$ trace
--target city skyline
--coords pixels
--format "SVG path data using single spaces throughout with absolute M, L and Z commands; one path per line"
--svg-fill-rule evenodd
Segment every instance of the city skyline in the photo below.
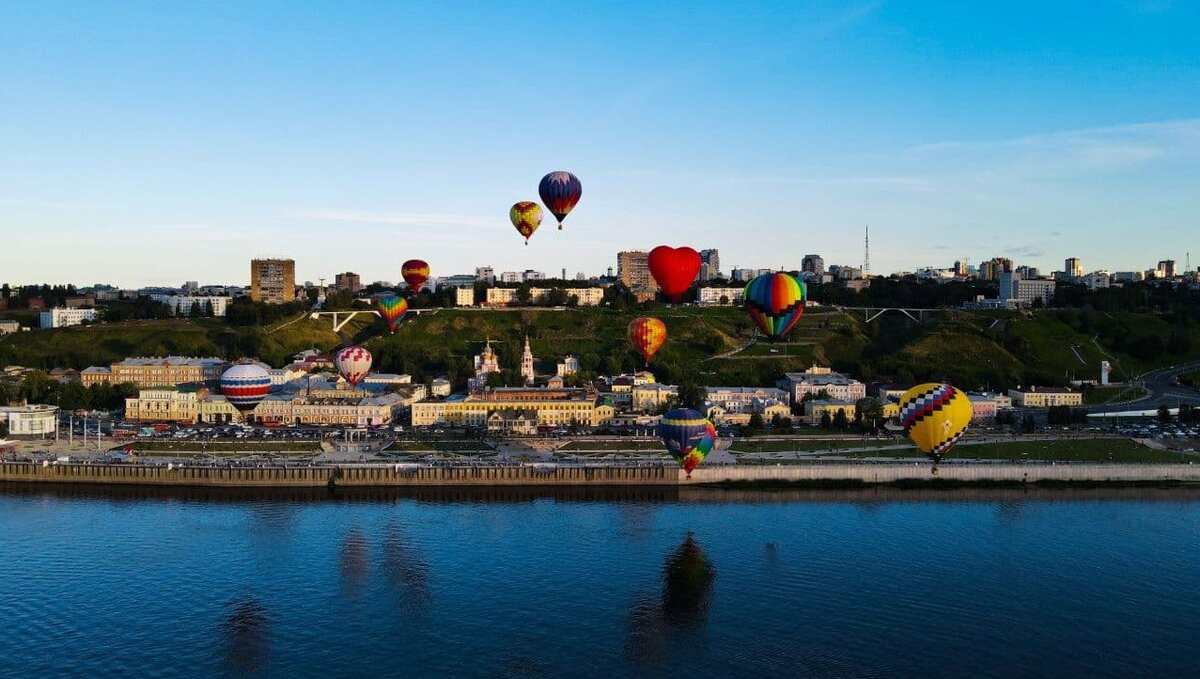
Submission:
M 1081 13 L 1029 4 L 924 8 L 869 1 L 852 5 L 578 7 L 572 21 L 535 7 L 363 7 L 350 14 L 331 4 L 209 8 L 28 6 L 8 10 L 10 30 L 0 45 L 0 70 L 9 84 L 0 123 L 9 138 L 0 165 L 0 229 L 4 230 L 3 275 L 8 283 L 109 282 L 124 286 L 177 285 L 184 279 L 242 282 L 247 260 L 261 256 L 295 258 L 297 280 L 328 278 L 349 268 L 368 280 L 397 280 L 400 263 L 413 256 L 429 261 L 435 276 L 467 272 L 484 263 L 500 270 L 606 271 L 617 249 L 649 249 L 659 244 L 718 248 L 726 266 L 798 268 L 804 253 L 820 253 L 829 264 L 862 266 L 862 228 L 872 225 L 872 271 L 881 273 L 1005 256 L 1049 272 L 1074 255 L 1090 270 L 1142 269 L 1200 247 L 1193 219 L 1200 210 L 1200 123 L 1193 96 L 1200 82 L 1200 56 L 1188 29 L 1200 16 L 1197 7 L 1167 2 L 1110 2 Z M 535 198 L 542 173 L 569 168 L 584 182 L 583 198 L 561 232 L 546 222 L 525 248 L 506 218 L 513 201 Z

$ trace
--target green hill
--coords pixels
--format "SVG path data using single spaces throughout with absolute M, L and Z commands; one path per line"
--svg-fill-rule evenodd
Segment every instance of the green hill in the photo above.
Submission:
M 139 355 L 216 355 L 231 359 L 254 355 L 277 367 L 298 351 L 310 348 L 326 351 L 349 342 L 364 343 L 375 355 L 378 370 L 409 373 L 420 379 L 446 373 L 460 383 L 472 372 L 471 360 L 490 338 L 511 382 L 527 335 L 541 373 L 553 373 L 556 362 L 568 353 L 579 358 L 586 375 L 627 372 L 642 368 L 642 360 L 628 346 L 625 327 L 638 315 L 652 315 L 667 322 L 669 340 L 649 366 L 663 381 L 691 380 L 701 384 L 770 385 L 784 372 L 802 370 L 816 361 L 867 379 L 886 377 L 904 382 L 946 378 L 965 388 L 1000 388 L 1023 383 L 1062 384 L 1072 377 L 1094 378 L 1103 359 L 1111 360 L 1117 381 L 1148 369 L 1200 356 L 1200 328 L 1167 315 L 1050 310 L 1033 312 L 936 312 L 917 322 L 892 312 L 867 323 L 861 313 L 816 306 L 806 313 L 784 343 L 751 342 L 752 328 L 740 308 L 657 307 L 619 311 L 595 308 L 496 310 L 447 309 L 410 316 L 389 336 L 380 321 L 363 315 L 335 334 L 328 320 L 295 319 L 270 326 L 229 326 L 220 319 L 141 321 L 22 333 L 0 338 L 0 363 L 46 368 L 60 366 L 81 368 Z

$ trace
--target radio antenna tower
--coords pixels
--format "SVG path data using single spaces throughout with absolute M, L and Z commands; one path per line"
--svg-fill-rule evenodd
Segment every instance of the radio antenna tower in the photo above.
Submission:
M 869 278 L 870 272 L 869 243 L 869 224 L 867 224 L 865 228 L 864 254 L 863 271 L 863 278 Z

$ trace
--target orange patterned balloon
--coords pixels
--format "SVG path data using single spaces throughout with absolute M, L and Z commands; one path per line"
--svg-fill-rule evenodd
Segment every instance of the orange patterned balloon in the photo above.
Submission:
M 628 337 L 631 344 L 643 357 L 647 363 L 665 342 L 667 335 L 666 325 L 659 319 L 648 317 L 640 317 L 632 320 L 628 327 Z
M 522 201 L 513 205 L 510 211 L 510 220 L 521 235 L 525 237 L 528 246 L 528 240 L 539 227 L 543 217 L 541 205 L 532 201 Z

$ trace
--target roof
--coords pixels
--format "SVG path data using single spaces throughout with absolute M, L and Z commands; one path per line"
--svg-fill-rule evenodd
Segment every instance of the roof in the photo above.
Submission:
M 797 384 L 812 385 L 834 385 L 847 386 L 861 383 L 854 379 L 842 374 L 838 373 L 812 374 L 808 373 L 785 373 L 785 378 L 790 381 Z
M 215 367 L 225 365 L 227 361 L 214 357 L 206 357 L 202 358 L 175 356 L 165 357 L 137 357 L 127 358 L 116 364 L 124 366 L 159 366 L 163 365 L 176 366 L 188 366 Z
M 81 374 L 111 374 L 111 370 L 109 367 L 101 366 L 91 366 L 81 371 Z
M 787 395 L 784 390 L 773 387 L 730 387 L 714 386 L 712 387 L 702 387 L 707 394 L 717 393 L 730 394 L 756 394 L 760 393 L 769 394 L 776 394 Z

